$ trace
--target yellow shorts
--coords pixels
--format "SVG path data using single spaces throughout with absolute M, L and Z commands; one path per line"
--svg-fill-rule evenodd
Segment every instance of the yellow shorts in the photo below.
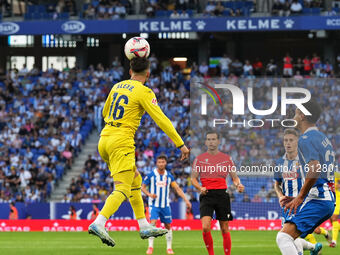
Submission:
M 101 136 L 98 145 L 98 149 L 99 153 L 102 158 L 107 164 L 111 173 L 112 178 L 116 174 L 120 172 L 128 170 L 132 170 L 135 172 L 136 168 L 135 161 L 135 150 L 134 141 L 126 141 L 124 145 L 121 140 L 121 137 L 109 136 Z
M 340 191 L 336 191 L 336 206 L 333 214 L 338 215 L 340 214 Z

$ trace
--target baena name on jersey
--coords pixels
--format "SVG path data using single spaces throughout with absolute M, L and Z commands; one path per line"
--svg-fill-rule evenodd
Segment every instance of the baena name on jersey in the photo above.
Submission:
M 135 86 L 133 86 L 129 84 L 118 84 L 116 87 L 116 89 L 123 88 L 123 89 L 127 89 L 132 92 L 132 91 L 134 87 Z

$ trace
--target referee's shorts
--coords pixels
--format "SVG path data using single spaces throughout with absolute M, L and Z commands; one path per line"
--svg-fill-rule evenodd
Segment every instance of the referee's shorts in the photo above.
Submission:
M 213 190 L 208 190 L 207 194 L 203 195 L 201 194 L 199 199 L 200 201 L 200 218 L 201 218 L 205 216 L 209 216 L 213 218 L 214 212 L 216 213 L 216 219 L 222 221 L 231 221 L 233 218 L 231 211 L 231 207 L 229 194 L 227 193 L 226 189 L 215 189 Z

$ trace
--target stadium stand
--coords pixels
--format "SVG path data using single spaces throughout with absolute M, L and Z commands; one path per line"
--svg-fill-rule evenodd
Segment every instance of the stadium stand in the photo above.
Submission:
M 137 166 L 143 177 L 155 168 L 154 158 L 161 154 L 166 154 L 169 159 L 168 167 L 174 175 L 176 180 L 190 199 L 195 202 L 199 197 L 190 182 L 189 174 L 191 169 L 187 163 L 181 164 L 178 160 L 178 153 L 164 134 L 155 125 L 147 114 L 142 120 L 142 124 L 136 134 Z M 231 154 L 239 168 L 240 165 L 269 164 L 273 164 L 276 158 L 283 153 L 282 143 L 280 138 L 281 132 L 277 129 L 270 129 L 268 125 L 263 129 L 257 129 L 248 135 L 236 128 L 232 129 L 224 137 L 231 137 L 228 141 L 224 139 L 222 150 Z M 167 68 L 157 73 L 158 67 L 155 65 L 153 74 L 150 79 L 149 86 L 153 88 L 159 100 L 160 105 L 184 137 L 189 140 L 189 128 L 189 87 L 180 72 Z M 112 180 L 105 164 L 98 155 L 89 155 L 81 175 L 75 179 L 66 193 L 64 201 L 84 202 L 100 200 L 104 201 L 106 197 L 112 190 Z M 313 75 L 316 71 L 312 69 L 312 77 L 308 75 L 300 79 L 294 78 L 290 83 L 311 87 L 313 94 L 323 95 L 323 105 L 328 113 L 324 115 L 319 124 L 321 130 L 326 131 L 334 145 L 340 144 L 340 137 L 337 133 L 338 128 L 336 124 L 340 119 L 339 115 L 340 109 L 336 104 L 337 96 L 333 96 L 337 89 L 335 79 L 320 79 Z M 245 195 L 237 193 L 231 182 L 229 191 L 233 201 L 240 202 L 244 201 L 259 202 L 272 202 L 276 199 L 276 195 L 273 191 L 272 183 L 270 177 L 257 177 L 241 176 L 242 181 L 248 189 Z M 271 87 L 274 83 L 286 82 L 281 78 L 274 78 L 256 78 L 243 75 L 236 80 L 244 88 L 252 79 L 255 87 Z M 191 75 L 193 79 L 203 80 L 209 76 L 204 77 L 193 67 Z M 269 104 L 265 101 L 257 100 L 255 107 L 259 108 Z M 175 201 L 179 198 L 171 192 L 171 200 Z M 235 82 L 234 76 L 231 71 L 229 81 Z M 257 98 L 266 98 L 263 93 Z M 331 104 L 326 105 L 330 97 Z M 240 136 L 242 139 L 233 139 Z M 263 188 L 265 192 L 260 192 Z M 337 160 L 340 161 L 339 155 Z
M 25 66 L 19 70 L 14 69 L 7 74 L 7 78 L 0 86 L 0 174 L 0 201 L 20 201 L 31 202 L 46 201 L 54 187 L 61 179 L 64 173 L 71 166 L 73 158 L 78 155 L 86 138 L 95 126 L 99 132 L 102 128 L 101 107 L 111 86 L 122 78 L 123 70 L 116 60 L 116 66 L 106 70 L 100 63 L 95 69 L 92 65 L 86 70 L 75 69 L 58 71 L 51 68 L 42 73 L 35 69 L 29 71 Z M 152 74 L 148 83 L 155 93 L 162 108 L 185 140 L 190 141 L 189 123 L 190 81 L 178 69 L 169 67 L 162 70 L 156 58 L 152 56 Z M 143 175 L 147 174 L 155 167 L 154 158 L 161 154 L 166 154 L 169 159 L 168 166 L 188 196 L 193 201 L 197 199 L 197 194 L 191 185 L 189 176 L 190 172 L 189 161 L 183 164 L 178 161 L 179 151 L 175 149 L 167 137 L 153 122 L 147 114 L 142 119 L 141 126 L 136 135 L 136 155 L 138 168 Z M 327 64 L 320 64 L 320 58 L 316 55 L 309 61 L 310 69 L 296 78 L 301 66 L 294 65 L 294 78 L 290 80 L 295 84 L 312 87 L 312 94 L 324 95 L 321 98 L 326 111 L 318 126 L 328 134 L 335 148 L 340 148 L 340 137 L 339 132 L 340 108 L 336 94 L 336 79 L 325 78 L 317 73 L 325 73 L 329 69 L 330 77 L 334 76 L 333 68 L 327 68 Z M 261 160 L 265 163 L 273 163 L 275 158 L 282 153 L 279 130 L 266 129 L 256 129 L 248 135 L 237 129 L 230 130 L 226 137 L 230 137 L 230 141 L 224 141 L 222 150 L 230 153 L 238 166 L 257 163 Z M 66 192 L 64 200 L 77 202 L 103 201 L 112 189 L 112 180 L 105 164 L 98 155 L 90 155 L 84 166 L 81 176 L 74 180 Z M 271 184 L 266 177 L 251 177 L 242 176 L 242 180 L 248 188 L 246 195 L 240 195 L 230 186 L 231 197 L 235 201 L 272 201 L 274 197 Z M 239 78 L 233 74 L 232 60 L 229 60 L 230 74 L 220 79 L 239 83 L 242 88 L 251 82 L 258 87 L 270 87 L 273 83 L 286 81 L 280 78 L 257 78 L 263 76 L 265 69 L 251 76 L 241 71 Z M 201 74 L 197 65 L 193 64 L 191 71 L 191 78 L 202 81 L 208 78 L 211 71 L 208 67 L 205 74 Z M 269 102 L 257 100 L 255 107 L 260 108 Z M 260 60 L 256 60 L 251 67 L 255 70 L 259 65 Z M 267 195 L 259 193 L 263 185 Z M 340 164 L 340 151 L 337 151 L 337 160 Z M 172 198 L 175 202 L 178 198 L 172 193 Z M 261 94 L 257 98 L 267 98 Z M 272 60 L 268 65 L 275 66 Z M 241 139 L 232 139 L 237 136 Z M 257 185 L 252 185 L 255 180 Z
M 275 0 L 263 1 L 246 0 L 226 1 L 228 0 L 214 1 L 180 0 L 175 1 L 159 0 L 140 1 L 141 8 L 137 8 L 128 0 L 95 0 L 85 1 L 63 0 L 56 0 L 54 1 L 40 1 L 30 2 L 25 6 L 20 6 L 20 13 L 14 15 L 23 15 L 26 20 L 33 20 L 50 19 L 54 20 L 61 19 L 77 18 L 94 19 L 113 19 L 124 18 L 130 15 L 136 15 L 144 14 L 148 17 L 169 17 L 174 16 L 178 13 L 181 18 L 191 17 L 195 15 L 202 16 L 227 16 L 231 17 L 244 16 L 249 16 L 255 13 L 270 13 L 275 16 L 304 15 L 337 15 L 340 8 L 336 5 L 337 1 L 333 1 L 332 7 L 326 8 L 323 1 L 315 0 Z M 0 6 L 0 17 L 8 17 L 13 15 L 12 7 L 8 1 L 1 1 Z
M 26 202 L 44 201 L 49 197 L 54 185 L 60 181 L 65 171 L 70 168 L 73 159 L 81 150 L 83 144 L 93 128 L 94 117 L 93 112 L 94 106 L 103 101 L 107 91 L 107 85 L 119 80 L 122 74 L 120 66 L 105 71 L 99 64 L 97 69 L 91 67 L 87 70 L 66 70 L 59 72 L 51 68 L 46 72 L 35 74 L 26 71 L 25 67 L 19 71 L 14 69 L 8 74 L 5 82 L 0 82 L 0 167 L 0 179 L 1 201 L 9 201 L 18 198 Z

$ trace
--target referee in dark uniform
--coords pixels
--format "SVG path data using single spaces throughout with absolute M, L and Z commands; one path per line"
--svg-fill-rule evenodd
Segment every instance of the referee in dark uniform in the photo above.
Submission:
M 207 146 L 208 150 L 204 153 L 197 156 L 193 163 L 192 174 L 192 183 L 200 192 L 200 217 L 202 222 L 203 234 L 203 238 L 209 255 L 214 255 L 213 242 L 211 234 L 211 222 L 215 211 L 217 221 L 218 219 L 219 221 L 223 238 L 224 255 L 231 255 L 231 239 L 229 231 L 228 222 L 232 220 L 230 201 L 229 195 L 227 192 L 227 186 L 226 179 L 229 173 L 239 193 L 244 191 L 244 187 L 241 183 L 239 178 L 236 173 L 236 169 L 230 156 L 219 151 L 218 148 L 220 143 L 219 134 L 214 131 L 209 131 L 206 135 L 205 145 Z M 198 180 L 199 177 L 201 184 L 201 186 Z

